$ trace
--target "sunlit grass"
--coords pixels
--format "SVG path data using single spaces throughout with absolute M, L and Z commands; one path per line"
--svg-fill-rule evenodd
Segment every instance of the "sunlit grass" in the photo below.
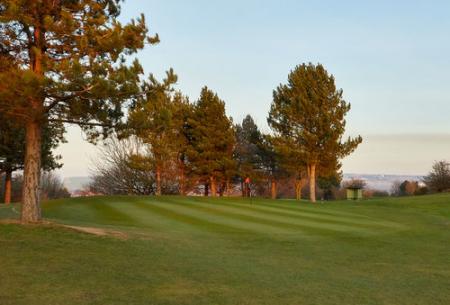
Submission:
M 0 224 L 0 304 L 257 304 L 450 304 L 450 195 L 436 195 L 409 198 L 311 204 L 289 200 L 276 201 L 261 199 L 224 198 L 220 199 L 173 197 L 112 197 L 78 198 L 43 203 L 45 219 L 56 223 L 124 232 L 128 238 L 101 237 L 54 226 L 22 226 L 11 224 Z M 0 207 L 0 218 L 16 218 L 19 207 Z

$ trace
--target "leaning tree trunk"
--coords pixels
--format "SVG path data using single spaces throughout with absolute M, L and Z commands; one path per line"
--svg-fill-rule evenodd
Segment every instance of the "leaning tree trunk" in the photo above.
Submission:
M 11 169 L 7 169 L 5 173 L 4 196 L 4 203 L 8 205 L 9 204 L 11 203 L 11 195 L 12 175 L 12 171 Z
M 21 219 L 23 223 L 38 222 L 41 220 L 41 211 L 39 197 L 39 187 L 41 163 L 41 127 L 39 123 L 35 121 L 31 121 L 26 123 L 26 143 L 25 162 L 22 198 L 23 203 L 22 206 Z
M 211 192 L 211 196 L 214 197 L 216 197 L 217 193 L 216 181 L 215 177 L 210 177 Z
M 271 197 L 272 199 L 276 199 L 277 197 L 277 184 L 275 179 L 273 177 L 271 180 Z
M 317 164 L 313 163 L 309 165 L 309 178 L 310 196 L 310 201 L 312 202 L 316 202 L 316 165 Z

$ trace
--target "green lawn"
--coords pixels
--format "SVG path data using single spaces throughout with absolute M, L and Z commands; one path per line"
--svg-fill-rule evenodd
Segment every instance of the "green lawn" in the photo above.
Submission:
M 82 198 L 44 203 L 44 217 L 58 223 L 124 232 L 128 238 L 102 237 L 53 226 L 22 226 L 11 224 L 0 224 L 0 304 L 48 305 L 95 304 L 104 305 L 127 304 L 309 304 L 313 305 L 342 304 L 371 304 L 414 305 L 450 304 L 450 194 L 409 198 L 374 200 L 358 202 L 336 202 L 313 205 L 306 202 L 261 200 L 185 198 L 179 197 L 114 197 Z M 0 207 L 0 219 L 16 217 L 19 207 Z

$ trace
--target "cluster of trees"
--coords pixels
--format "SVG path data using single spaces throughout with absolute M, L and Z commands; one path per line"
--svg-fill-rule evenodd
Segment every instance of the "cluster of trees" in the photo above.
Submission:
M 391 196 L 404 196 L 423 195 L 428 193 L 429 191 L 428 187 L 421 185 L 420 185 L 419 181 L 412 181 L 406 180 L 402 182 L 398 181 L 394 182 L 391 188 L 391 193 L 390 191 Z
M 148 152 L 134 151 L 126 161 L 131 179 L 152 179 L 155 183 L 138 186 L 142 191 L 162 194 L 168 188 L 183 194 L 193 185 L 202 185 L 204 193 L 214 195 L 227 193 L 237 177 L 254 180 L 269 179 L 272 191 L 276 190 L 278 181 L 287 175 L 294 177 L 298 198 L 301 193 L 302 186 L 309 182 L 310 200 L 315 201 L 317 178 L 326 186 L 339 179 L 341 158 L 352 152 L 361 141 L 360 137 L 344 140 L 345 116 L 351 106 L 342 99 L 342 90 L 336 89 L 334 79 L 321 65 L 304 64 L 297 67 L 290 73 L 287 83 L 276 88 L 268 120 L 273 133 L 263 136 L 248 122 L 237 127 L 225 113 L 224 102 L 207 87 L 203 88 L 199 100 L 192 104 L 179 92 L 172 88 L 177 79 L 173 71 L 169 71 L 165 80 L 159 83 L 153 76 L 143 82 L 143 69 L 137 60 L 127 61 L 126 57 L 134 54 L 146 45 L 159 42 L 158 36 L 149 36 L 144 15 L 123 25 L 119 20 L 121 0 L 43 1 L 25 0 L 4 0 L 0 4 L 0 121 L 8 122 L 12 126 L 1 126 L 1 134 L 6 136 L 6 149 L 1 152 L 3 170 L 8 176 L 12 170 L 23 169 L 22 206 L 22 222 L 35 222 L 41 219 L 40 196 L 39 188 L 42 169 L 56 167 L 55 163 L 45 161 L 52 148 L 60 142 L 64 133 L 64 124 L 76 124 L 82 128 L 92 143 L 116 131 L 119 139 L 134 138 Z M 12 143 L 7 142 L 15 132 L 12 128 L 18 128 L 23 140 Z M 13 147 L 19 142 L 19 153 L 7 153 L 17 151 Z M 128 120 L 123 119 L 128 112 Z
M 136 137 L 147 147 L 148 154 L 137 154 L 131 157 L 130 166 L 139 169 L 147 168 L 154 171 L 156 184 L 155 189 L 155 195 L 163 194 L 162 184 L 173 186 L 181 194 L 186 194 L 189 183 L 187 177 L 196 178 L 196 184 L 202 184 L 206 195 L 210 194 L 214 196 L 219 193 L 223 194 L 233 174 L 234 166 L 232 155 L 235 142 L 234 133 L 231 119 L 225 114 L 225 103 L 212 91 L 206 87 L 202 89 L 200 97 L 194 104 L 190 104 L 187 98 L 180 92 L 174 90 L 172 86 L 176 83 L 177 77 L 171 69 L 161 84 L 151 75 L 148 83 L 143 86 L 145 94 L 131 105 L 127 123 L 119 134 Z
M 279 182 L 294 181 L 296 198 L 300 200 L 304 186 L 308 184 L 310 200 L 316 201 L 316 184 L 322 189 L 322 198 L 331 197 L 331 188 L 339 186 L 341 178 L 340 159 L 354 150 L 361 141 L 360 137 L 343 141 L 342 137 L 345 130 L 345 115 L 351 108 L 342 98 L 342 90 L 336 90 L 334 80 L 321 65 L 304 64 L 295 68 L 289 76 L 288 84 L 279 86 L 274 92 L 274 98 L 268 118 L 272 133 L 263 134 L 249 114 L 240 124 L 236 124 L 225 114 L 225 104 L 216 93 L 206 87 L 202 89 L 198 100 L 193 104 L 180 92 L 172 88 L 178 78 L 171 69 L 161 83 L 152 75 L 142 86 L 144 94 L 130 106 L 128 120 L 117 132 L 118 140 L 112 140 L 102 151 L 101 161 L 94 167 L 91 191 L 109 194 L 183 194 L 200 189 L 205 196 L 227 195 L 234 191 L 235 185 L 239 185 L 243 196 L 249 196 L 251 192 L 276 198 Z

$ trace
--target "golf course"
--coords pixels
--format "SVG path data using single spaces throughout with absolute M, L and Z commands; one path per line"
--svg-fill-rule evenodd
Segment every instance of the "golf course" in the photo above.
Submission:
M 135 196 L 76 198 L 43 202 L 44 225 L 19 225 L 13 221 L 19 218 L 20 206 L 0 207 L 0 304 L 32 304 L 36 305 L 71 304 L 320 304 L 427 304 L 450 304 L 450 194 L 351 201 L 341 201 L 312 204 L 307 201 L 230 198 L 172 197 L 141 197 Z

